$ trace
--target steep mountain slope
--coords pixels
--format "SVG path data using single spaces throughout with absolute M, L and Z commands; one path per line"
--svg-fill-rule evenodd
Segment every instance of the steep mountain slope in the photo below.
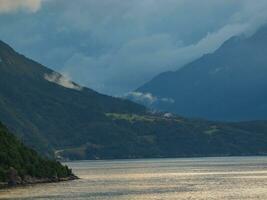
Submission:
M 187 65 L 181 69 L 175 72 L 168 72 L 161 74 L 137 90 L 139 92 L 146 93 L 150 93 L 160 99 L 165 98 L 172 99 L 172 102 L 157 101 L 153 102 L 152 108 L 174 112 L 189 117 L 199 117 L 214 120 L 244 120 L 267 119 L 267 91 L 266 93 L 267 84 L 267 25 L 259 30 L 253 35 L 247 38 L 243 37 L 234 37 L 224 43 L 218 50 L 211 54 L 205 55 L 201 58 Z
M 90 137 L 90 133 L 99 129 L 101 131 L 107 122 L 107 117 L 103 114 L 107 112 L 132 113 L 130 112 L 140 113 L 145 112 L 145 108 L 129 101 L 114 98 L 99 94 L 87 88 L 82 88 L 74 83 L 70 82 L 60 75 L 45 67 L 17 53 L 5 43 L 0 42 L 0 119 L 22 138 L 25 143 L 41 151 L 45 149 L 51 149 L 52 147 L 77 145 Z
M 10 182 L 10 184 L 34 183 L 37 182 L 56 181 L 61 178 L 65 178 L 73 176 L 71 170 L 64 166 L 63 166 L 58 162 L 49 160 L 42 158 L 34 151 L 26 147 L 20 142 L 0 123 L 0 150 L 1 148 L 0 157 L 0 182 Z
M 20 138 L 28 145 L 41 152 L 51 156 L 54 151 L 57 158 L 84 159 L 136 158 L 151 157 L 203 156 L 212 155 L 255 155 L 267 153 L 267 134 L 266 121 L 235 124 L 211 122 L 203 120 L 189 119 L 162 113 L 151 114 L 144 107 L 126 100 L 119 99 L 99 94 L 87 88 L 83 88 L 60 75 L 39 64 L 20 55 L 7 45 L 2 42 L 0 46 L 0 119 Z

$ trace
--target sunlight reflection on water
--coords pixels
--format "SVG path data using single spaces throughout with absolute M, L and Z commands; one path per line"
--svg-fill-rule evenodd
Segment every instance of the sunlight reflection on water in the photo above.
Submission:
M 72 199 L 83 200 L 87 199 L 98 200 L 166 200 L 175 200 L 179 199 L 184 200 L 225 199 L 229 200 L 234 199 L 247 199 L 251 200 L 258 199 L 267 199 L 267 157 L 227 157 L 223 158 L 205 158 L 183 159 L 161 159 L 139 160 L 105 161 L 84 161 L 67 163 L 81 179 L 76 181 L 48 184 L 43 184 L 0 191 L 0 199 L 14 199 L 51 200 Z

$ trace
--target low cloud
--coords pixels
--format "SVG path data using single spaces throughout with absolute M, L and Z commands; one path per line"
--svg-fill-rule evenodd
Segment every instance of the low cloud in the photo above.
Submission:
M 140 102 L 147 104 L 151 104 L 155 103 L 158 99 L 158 98 L 154 96 L 150 93 L 133 92 L 132 92 L 131 92 L 127 94 L 126 97 L 132 99 L 133 101 Z
M 66 88 L 72 89 L 80 91 L 82 90 L 82 87 L 72 82 L 68 76 L 66 75 L 64 75 L 64 76 L 58 73 L 54 72 L 50 74 L 45 74 L 44 77 L 47 81 L 55 83 Z
M 88 85 L 93 86 L 95 90 L 110 94 L 122 94 L 135 89 L 162 72 L 172 70 L 177 70 L 189 62 L 200 57 L 204 54 L 212 52 L 218 48 L 224 41 L 236 35 L 242 34 L 249 26 L 246 24 L 234 24 L 230 25 L 226 25 L 217 31 L 208 34 L 196 43 L 185 46 L 176 41 L 168 34 L 155 34 L 148 37 L 141 37 L 136 39 L 130 40 L 121 46 L 118 50 L 108 52 L 99 56 L 93 56 L 82 53 L 76 53 L 67 60 L 63 71 L 72 75 L 73 78 L 83 85 Z
M 186 64 L 208 53 L 212 53 L 225 41 L 233 36 L 243 34 L 251 34 L 259 27 L 267 22 L 267 0 L 237 0 L 233 1 L 217 0 L 133 0 L 77 0 L 73 1 L 59 0 L 0 0 L 0 12 L 11 12 L 19 10 L 26 10 L 36 13 L 27 14 L 20 12 L 0 18 L 0 22 L 3 27 L 0 31 L 0 38 L 13 46 L 16 50 L 58 71 L 67 73 L 79 84 L 88 86 L 100 92 L 117 96 L 134 90 L 153 78 L 161 72 L 177 70 Z
M 39 10 L 41 6 L 41 0 L 0 0 L 0 13 L 6 13 L 13 12 L 19 10 L 26 10 L 30 12 L 35 12 Z
M 161 98 L 160 101 L 167 103 L 175 103 L 175 100 L 171 98 Z
M 125 97 L 132 100 L 133 101 L 144 104 L 145 105 L 153 105 L 153 104 L 162 102 L 167 103 L 174 103 L 175 101 L 174 99 L 170 98 L 165 98 L 167 97 L 161 98 L 154 96 L 150 93 L 135 92 L 131 92 L 127 94 L 126 93 Z

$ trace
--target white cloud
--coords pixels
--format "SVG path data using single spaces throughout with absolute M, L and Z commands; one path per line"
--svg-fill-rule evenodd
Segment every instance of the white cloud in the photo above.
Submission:
M 16 11 L 22 9 L 24 9 L 31 12 L 36 12 L 41 6 L 41 0 L 0 0 L 0 13 L 7 13 Z
M 68 76 L 69 75 L 64 75 L 64 76 L 58 73 L 54 72 L 50 74 L 44 74 L 44 79 L 48 80 L 47 81 L 55 83 L 66 88 L 77 90 L 79 91 L 82 90 L 82 87 L 72 82 Z
M 173 116 L 173 114 L 171 113 L 165 113 L 163 116 L 166 118 L 172 118 Z
M 175 103 L 175 100 L 171 98 L 162 98 L 160 99 L 162 102 L 169 103 Z
M 158 99 L 158 98 L 154 96 L 150 93 L 133 92 L 132 92 L 131 92 L 127 94 L 126 97 L 131 98 L 133 99 L 131 100 L 138 101 L 145 103 L 151 104 L 155 103 Z
M 167 97 L 162 98 L 154 96 L 150 93 L 134 92 L 128 92 L 124 97 L 132 100 L 136 102 L 138 102 L 147 105 L 154 105 L 152 104 L 161 102 L 166 103 L 174 103 L 175 101 L 174 99 L 170 98 L 165 98 Z

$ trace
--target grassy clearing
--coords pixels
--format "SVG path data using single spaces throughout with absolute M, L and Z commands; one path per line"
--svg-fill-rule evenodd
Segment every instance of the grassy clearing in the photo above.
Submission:
M 141 121 L 144 122 L 153 122 L 156 120 L 153 117 L 141 115 L 132 114 L 128 114 L 112 113 L 106 113 L 106 116 L 111 118 L 115 120 L 125 120 L 131 122 Z
M 140 122 L 144 122 L 167 121 L 172 121 L 178 123 L 182 123 L 185 121 L 181 118 L 173 117 L 172 118 L 168 118 L 163 116 L 153 115 L 142 115 L 130 114 L 112 113 L 106 113 L 106 116 L 114 120 L 124 120 L 132 123 L 135 122 L 139 121 Z

